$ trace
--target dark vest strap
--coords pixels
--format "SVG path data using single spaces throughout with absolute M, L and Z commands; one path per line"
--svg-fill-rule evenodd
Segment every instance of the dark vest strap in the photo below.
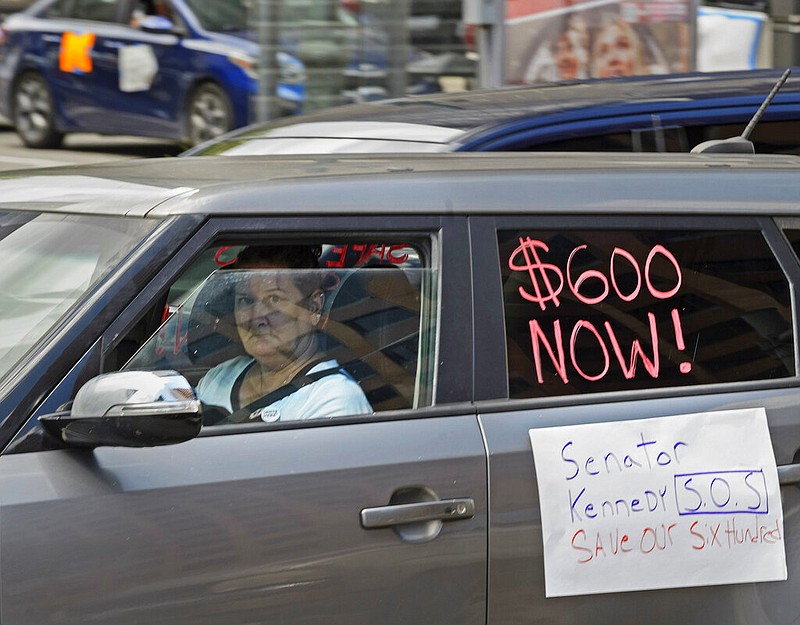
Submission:
M 337 366 L 312 373 L 307 373 L 320 362 L 312 362 L 297 373 L 295 377 L 283 386 L 265 395 L 248 405 L 234 411 L 229 418 L 224 420 L 225 423 L 241 423 L 250 421 L 253 413 L 274 403 L 292 394 L 301 388 L 322 378 L 340 372 L 342 367 Z

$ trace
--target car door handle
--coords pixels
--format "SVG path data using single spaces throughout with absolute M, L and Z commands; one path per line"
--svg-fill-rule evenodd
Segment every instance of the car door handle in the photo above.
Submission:
M 360 514 L 361 524 L 365 529 L 382 528 L 406 524 L 433 521 L 450 521 L 473 518 L 475 511 L 474 499 L 469 498 L 453 499 L 393 505 L 362 509 Z
M 780 486 L 796 484 L 800 483 L 800 464 L 792 464 L 788 465 L 782 465 L 777 467 L 779 482 Z

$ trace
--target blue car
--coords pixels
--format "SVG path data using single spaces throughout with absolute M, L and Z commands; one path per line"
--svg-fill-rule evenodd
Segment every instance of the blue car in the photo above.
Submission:
M 187 151 L 185 155 L 217 155 L 325 153 L 495 151 L 557 151 L 686 152 L 703 141 L 740 135 L 782 74 L 782 69 L 757 70 L 601 79 L 561 84 L 494 89 L 406 97 L 342 107 L 240 129 Z M 800 76 L 797 67 L 772 102 L 751 136 L 757 152 L 800 154 Z
M 240 0 L 40 0 L 25 11 L 12 15 L 4 22 L 0 40 L 0 112 L 11 120 L 25 145 L 35 148 L 58 147 L 68 132 L 89 132 L 162 137 L 196 144 L 251 122 L 252 97 L 258 92 L 256 65 L 259 49 L 257 43 L 247 38 L 245 8 Z M 276 54 L 279 73 L 277 93 L 281 114 L 301 112 L 305 97 L 305 67 L 300 60 L 281 50 Z

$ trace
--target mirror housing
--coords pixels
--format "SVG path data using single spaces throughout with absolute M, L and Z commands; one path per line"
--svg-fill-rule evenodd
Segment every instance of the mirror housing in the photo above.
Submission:
M 41 416 L 39 420 L 43 428 L 49 435 L 70 446 L 85 447 L 111 446 L 140 447 L 175 444 L 189 440 L 198 434 L 202 425 L 201 407 L 190 384 L 183 376 L 174 371 L 124 371 L 100 375 L 90 380 L 78 391 L 70 411 Z

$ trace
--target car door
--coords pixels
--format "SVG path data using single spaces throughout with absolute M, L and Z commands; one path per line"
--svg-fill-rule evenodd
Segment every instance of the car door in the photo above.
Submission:
M 476 342 L 477 370 L 488 372 L 476 382 L 479 416 L 489 455 L 489 623 L 625 622 L 674 623 L 794 623 L 800 608 L 791 580 L 798 574 L 799 500 L 795 477 L 800 438 L 792 285 L 797 281 L 798 264 L 784 237 L 770 220 L 743 218 L 596 216 L 589 223 L 578 216 L 472 218 L 470 228 L 478 254 L 473 261 L 474 282 L 484 324 Z M 762 448 L 764 467 L 776 462 L 779 470 L 770 474 L 772 493 L 768 507 L 742 508 L 726 463 L 748 469 L 728 456 L 746 456 Z M 731 418 L 749 412 L 766 415 L 760 429 L 736 429 Z M 646 476 L 644 491 L 626 490 L 627 472 Z M 704 471 L 677 468 L 690 450 Z M 610 495 L 598 496 L 598 484 L 611 483 Z M 735 494 L 726 498 L 720 489 L 728 487 Z M 695 489 L 689 505 L 686 487 Z
M 103 33 L 101 44 L 102 54 L 108 58 L 102 69 L 104 75 L 102 79 L 108 90 L 108 98 L 115 108 L 113 119 L 114 132 L 144 134 L 156 136 L 179 136 L 182 131 L 179 116 L 185 105 L 186 92 L 193 81 L 195 72 L 192 66 L 192 53 L 183 47 L 177 31 L 188 32 L 185 23 L 175 9 L 171 9 L 175 32 L 148 32 L 139 26 L 132 12 L 141 3 L 132 1 L 120 0 L 121 23 Z
M 129 23 L 130 6 L 126 0 L 74 0 L 63 3 L 63 17 L 47 17 L 41 21 L 48 32 L 41 37 L 49 49 L 48 60 L 55 97 L 60 104 L 69 127 L 106 133 L 141 133 L 143 127 L 150 130 L 146 133 L 158 136 L 178 134 L 176 111 L 183 100 L 180 77 L 186 73 L 183 61 L 174 54 L 180 38 L 173 33 L 147 33 Z
M 84 129 L 100 132 L 111 132 L 115 125 L 113 112 L 120 104 L 112 100 L 112 88 L 116 83 L 116 51 L 107 44 L 108 36 L 119 27 L 119 3 L 115 0 L 65 0 L 43 9 L 40 22 L 44 32 L 42 39 L 48 49 L 46 72 L 50 74 L 54 98 L 58 104 L 68 127 Z
M 471 316 L 462 309 L 471 288 L 460 267 L 465 250 L 466 228 L 461 218 L 362 219 L 355 228 L 352 219 L 327 217 L 311 219 L 213 219 L 174 255 L 135 296 L 40 407 L 0 459 L 0 565 L 2 622 L 9 625 L 55 621 L 62 623 L 241 623 L 264 622 L 307 623 L 485 623 L 487 528 L 485 452 L 475 413 L 469 402 L 472 377 L 463 375 L 463 363 L 470 361 Z M 368 241 L 395 241 L 424 252 L 425 315 L 438 329 L 426 339 L 439 350 L 422 357 L 432 369 L 413 378 L 437 380 L 430 399 L 368 415 L 294 423 L 206 427 L 197 438 L 181 444 L 147 448 L 58 449 L 44 438 L 38 445 L 35 416 L 51 412 L 73 396 L 75 382 L 104 359 L 109 370 L 128 337 L 136 337 L 142 324 L 164 307 L 168 291 L 174 306 L 207 262 L 219 267 L 229 245 L 266 237 L 345 241 L 329 249 L 328 266 L 335 270 L 339 258 L 391 254 L 391 247 L 367 245 Z M 179 358 L 184 343 L 179 314 L 173 313 L 165 327 L 179 330 L 154 335 L 158 352 Z M 132 291 L 125 285 L 105 295 L 109 302 Z M 382 390 L 374 386 L 373 407 L 377 407 Z M 391 278 L 402 268 L 380 269 Z

